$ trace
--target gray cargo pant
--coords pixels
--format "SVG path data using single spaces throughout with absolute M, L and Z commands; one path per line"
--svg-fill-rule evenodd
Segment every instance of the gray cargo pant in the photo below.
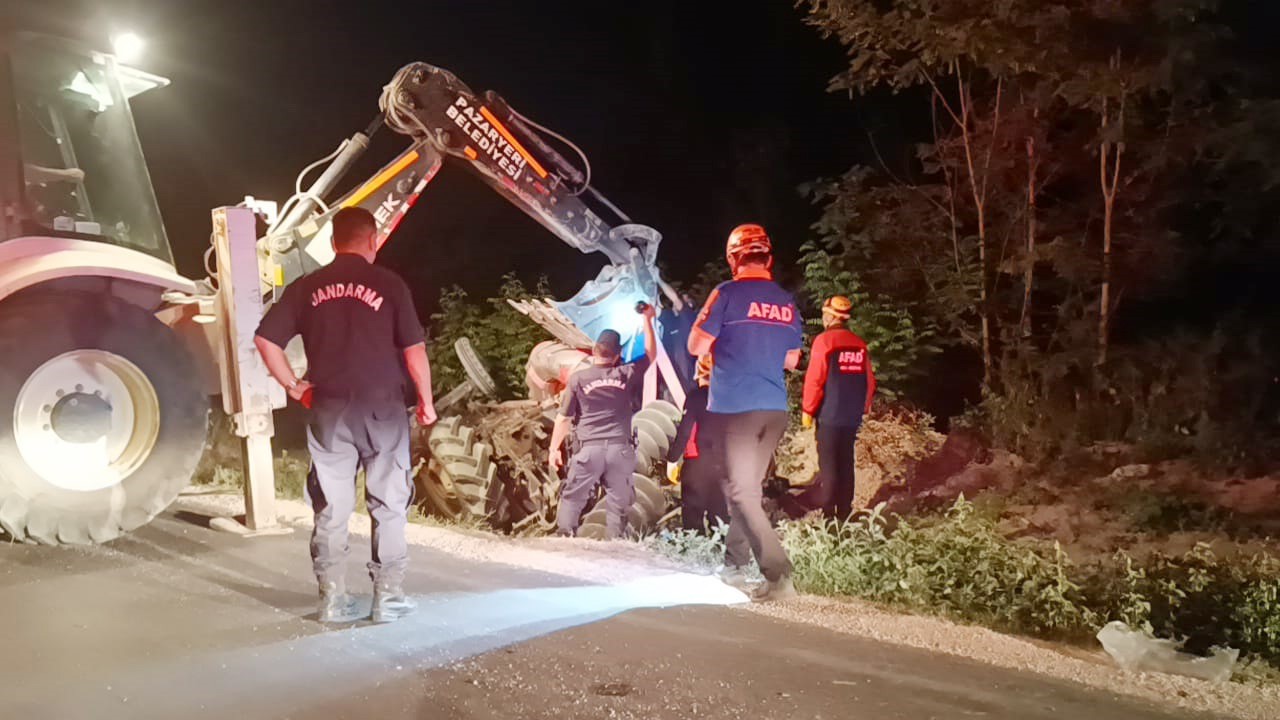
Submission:
M 413 498 L 408 414 L 403 400 L 372 401 L 316 398 L 306 432 L 312 462 L 307 484 L 307 495 L 316 517 L 310 547 L 315 574 L 321 583 L 343 581 L 348 550 L 348 521 L 356 506 L 356 469 L 363 467 L 366 478 L 366 502 L 372 523 L 372 558 L 367 567 L 374 582 L 397 587 L 402 582 L 407 564 L 405 532 L 407 510 Z
M 633 474 L 636 468 L 636 454 L 633 440 L 621 439 L 587 441 L 579 446 L 570 460 L 568 476 L 562 488 L 560 504 L 557 513 L 557 526 L 564 532 L 575 534 L 580 524 L 582 512 L 600 482 L 604 483 L 607 518 L 606 525 L 606 538 L 613 539 L 622 537 L 626 530 L 628 516 L 635 498 Z
M 791 572 L 791 564 L 776 532 L 763 508 L 763 484 L 770 460 L 786 428 L 787 414 L 783 411 L 750 411 L 736 414 L 708 413 L 707 425 L 712 437 L 711 447 L 723 457 L 725 472 L 725 488 L 730 518 L 725 560 L 727 566 L 744 567 L 754 555 L 765 579 L 775 581 Z

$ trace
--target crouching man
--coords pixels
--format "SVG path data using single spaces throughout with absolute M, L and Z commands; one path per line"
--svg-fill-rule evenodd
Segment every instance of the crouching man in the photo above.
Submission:
M 609 540 L 622 537 L 626 531 L 627 517 L 634 499 L 633 474 L 636 468 L 636 452 L 631 420 L 642 386 L 643 376 L 656 352 L 657 342 L 653 322 L 655 311 L 651 305 L 643 305 L 645 357 L 629 366 L 621 364 L 621 337 L 615 330 L 603 330 L 593 347 L 593 367 L 578 371 L 570 377 L 552 434 L 548 462 L 553 472 L 558 474 L 563 465 L 562 447 L 572 427 L 576 439 L 557 513 L 557 535 L 576 536 L 583 511 L 599 484 L 604 483 L 607 515 L 606 535 Z

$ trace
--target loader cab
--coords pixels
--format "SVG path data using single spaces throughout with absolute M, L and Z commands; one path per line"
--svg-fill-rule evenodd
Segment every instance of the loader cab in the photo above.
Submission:
M 65 39 L 26 33 L 14 33 L 0 37 L 0 173 L 0 241 L 27 236 L 57 237 L 102 242 L 139 251 L 172 264 L 172 256 L 129 106 L 129 99 L 143 92 L 169 84 L 166 79 L 118 64 L 113 56 L 83 48 Z

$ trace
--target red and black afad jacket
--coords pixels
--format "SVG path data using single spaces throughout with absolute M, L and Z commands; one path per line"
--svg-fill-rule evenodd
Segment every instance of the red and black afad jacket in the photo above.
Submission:
M 814 339 L 805 378 L 802 409 L 821 424 L 843 427 L 858 427 L 864 414 L 868 411 L 875 391 L 876 383 L 867 344 L 857 335 L 843 327 L 822 332 Z

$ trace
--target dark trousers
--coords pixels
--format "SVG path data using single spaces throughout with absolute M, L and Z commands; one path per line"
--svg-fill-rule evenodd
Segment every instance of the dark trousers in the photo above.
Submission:
M 730 518 L 724 490 L 724 466 L 713 454 L 711 443 L 704 438 L 699 438 L 699 457 L 685 459 L 680 478 L 681 488 L 682 528 L 705 534 L 720 523 L 728 524 Z
M 311 552 L 315 574 L 321 583 L 343 581 L 348 551 L 348 523 L 356 504 L 356 475 L 359 468 L 364 468 L 366 480 L 366 502 L 372 523 L 372 558 L 367 567 L 375 583 L 397 586 L 402 582 L 407 565 L 407 548 L 405 534 L 407 511 L 413 496 L 411 476 L 409 423 L 404 401 L 317 400 L 308 422 L 307 434 L 312 463 L 307 484 L 307 495 L 316 517 L 311 542 Z
M 820 509 L 827 517 L 845 520 L 851 515 L 855 488 L 855 447 L 859 426 L 838 426 L 819 423 L 815 431 L 819 467 L 812 491 L 812 500 L 807 504 L 814 509 Z
M 622 537 L 626 531 L 628 518 L 635 496 L 633 475 L 636 469 L 636 456 L 634 443 L 629 439 L 587 441 L 575 451 L 570 461 L 568 476 L 562 488 L 560 503 L 557 512 L 557 526 L 564 532 L 575 534 L 580 524 L 582 512 L 600 482 L 604 483 L 607 518 L 606 523 L 606 538 L 613 539 Z
M 779 538 L 762 506 L 764 480 L 770 461 L 787 425 L 786 411 L 751 411 L 737 414 L 708 413 L 708 420 L 713 446 L 718 457 L 722 457 L 726 471 L 724 483 L 730 518 L 730 527 L 726 545 L 725 565 L 744 567 L 753 554 L 765 578 L 774 581 L 791 572 L 791 565 Z

